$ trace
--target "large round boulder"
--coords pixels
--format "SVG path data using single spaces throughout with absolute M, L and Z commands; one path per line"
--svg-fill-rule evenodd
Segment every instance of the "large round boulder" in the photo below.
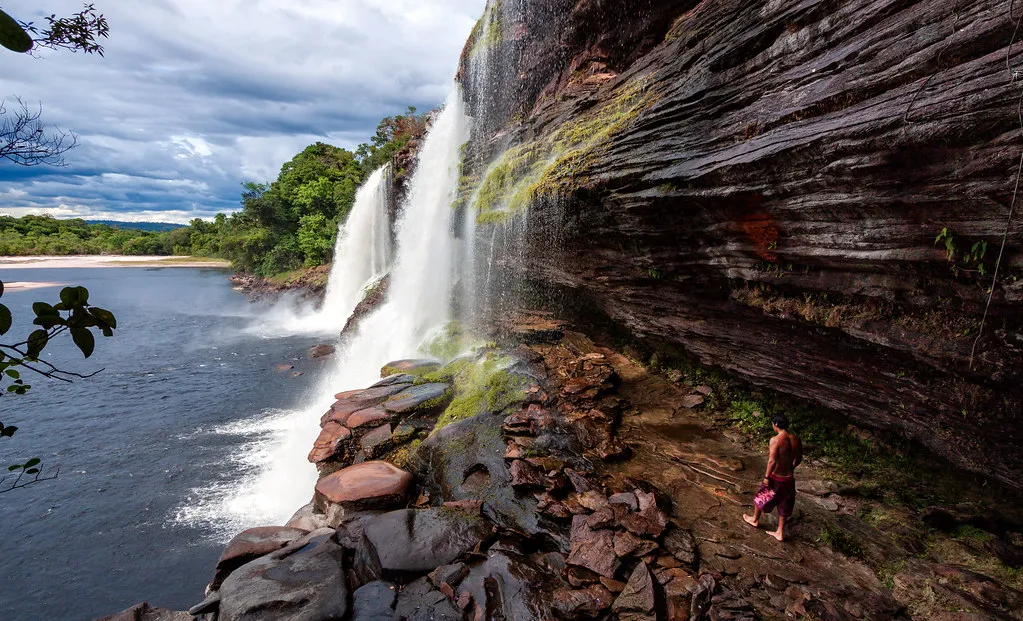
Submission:
M 364 523 L 363 535 L 374 553 L 379 572 L 385 578 L 400 579 L 426 573 L 442 565 L 449 564 L 470 552 L 493 533 L 493 527 L 489 522 L 458 510 L 437 507 L 423 510 L 410 509 L 394 511 L 373 517 Z
M 349 610 L 347 584 L 343 566 L 343 547 L 328 539 L 314 546 L 293 546 L 257 559 L 237 569 L 224 582 L 220 590 L 221 598 L 219 613 L 219 621 L 332 621 L 344 619 Z
M 228 576 L 239 567 L 255 559 L 285 547 L 292 542 L 306 535 L 309 531 L 298 528 L 276 526 L 251 528 L 244 531 L 232 538 L 221 555 L 216 567 L 214 577 L 209 586 L 209 590 L 217 590 Z
M 346 511 L 355 511 L 378 508 L 387 508 L 401 503 L 413 478 L 410 473 L 384 461 L 370 461 L 348 467 L 320 479 L 315 486 L 315 502 L 320 511 L 325 513 L 330 524 L 337 524 Z

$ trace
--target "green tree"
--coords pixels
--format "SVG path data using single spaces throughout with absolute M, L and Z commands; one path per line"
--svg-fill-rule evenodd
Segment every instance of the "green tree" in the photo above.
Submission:
M 335 226 L 322 214 L 316 213 L 302 217 L 297 235 L 299 249 L 304 257 L 305 266 L 313 266 L 326 263 L 331 253 L 336 235 Z

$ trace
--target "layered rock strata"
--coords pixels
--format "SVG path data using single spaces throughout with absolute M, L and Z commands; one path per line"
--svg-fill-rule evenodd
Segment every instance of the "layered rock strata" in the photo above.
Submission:
M 650 0 L 625 4 L 594 0 L 494 2 L 466 47 L 460 75 L 476 125 L 464 167 L 484 222 L 497 227 L 509 210 L 528 214 L 525 233 L 511 241 L 526 250 L 507 253 L 515 279 L 534 283 L 540 301 L 590 323 L 608 320 L 650 350 L 681 352 L 765 386 L 832 408 L 863 424 L 913 438 L 962 466 L 988 472 L 1007 484 L 1022 486 L 1023 402 L 1023 218 L 1008 219 L 1023 145 L 1017 108 L 1020 92 L 1015 66 L 1022 48 L 1009 7 L 978 0 L 942 0 L 769 3 Z M 1003 237 L 1007 240 L 983 333 L 979 331 Z

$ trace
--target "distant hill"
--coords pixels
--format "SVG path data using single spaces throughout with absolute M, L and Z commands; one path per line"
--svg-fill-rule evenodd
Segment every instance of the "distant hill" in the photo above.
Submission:
M 137 229 L 147 231 L 164 232 L 187 226 L 183 224 L 179 224 L 159 222 L 129 222 L 110 220 L 85 220 L 90 224 L 103 224 L 124 229 Z

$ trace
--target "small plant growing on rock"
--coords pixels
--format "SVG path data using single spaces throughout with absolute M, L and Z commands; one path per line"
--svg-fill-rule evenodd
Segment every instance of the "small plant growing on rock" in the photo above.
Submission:
M 986 273 L 984 262 L 987 248 L 987 242 L 983 240 L 978 240 L 971 244 L 965 252 L 959 245 L 955 236 L 945 226 L 935 239 L 935 245 L 943 244 L 946 254 L 947 260 L 951 265 L 951 269 L 954 275 L 959 276 L 961 272 L 975 273 L 982 278 Z

